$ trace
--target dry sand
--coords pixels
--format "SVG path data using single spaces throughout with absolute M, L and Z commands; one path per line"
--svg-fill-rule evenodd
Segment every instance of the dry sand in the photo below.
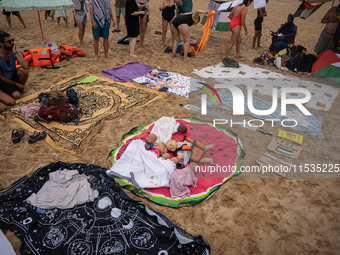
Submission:
M 287 179 L 269 178 L 247 178 L 246 173 L 226 183 L 208 200 L 191 207 L 175 209 L 158 205 L 127 191 L 133 198 L 141 200 L 150 208 L 166 215 L 172 222 L 194 235 L 202 235 L 205 241 L 211 246 L 213 255 L 228 254 L 339 254 L 340 249 L 339 236 L 340 232 L 339 211 L 340 181 L 336 179 L 296 178 Z M 119 143 L 121 136 L 137 125 L 146 124 L 163 116 L 189 117 L 190 113 L 180 105 L 190 103 L 188 99 L 169 93 L 165 99 L 157 100 L 143 108 L 138 108 L 116 119 L 106 121 L 104 126 L 87 147 L 80 154 L 74 155 L 55 151 L 43 141 L 33 144 L 23 143 L 13 144 L 10 137 L 12 129 L 21 128 L 14 122 L 1 120 L 0 135 L 0 173 L 1 177 L 0 188 L 5 188 L 24 175 L 33 173 L 36 169 L 55 161 L 62 161 L 70 163 L 90 163 L 110 167 L 106 159 L 107 155 Z M 73 19 L 69 9 L 69 17 L 70 28 L 66 29 L 62 21 L 60 30 L 56 28 L 56 22 L 49 21 L 42 23 L 45 39 L 50 39 L 59 44 L 75 45 L 85 51 L 87 56 L 60 63 L 61 68 L 53 70 L 31 68 L 23 97 L 46 89 L 64 79 L 87 72 L 100 77 L 102 70 L 120 66 L 135 60 L 128 57 L 127 46 L 116 44 L 117 40 L 125 35 L 125 31 L 110 34 L 109 59 L 105 59 L 101 42 L 98 62 L 94 62 L 93 41 L 90 23 L 86 27 L 85 44 L 80 46 L 77 35 L 78 29 L 73 27 Z M 169 71 L 193 77 L 192 70 L 218 64 L 230 39 L 231 33 L 217 32 L 211 34 L 206 49 L 194 58 L 184 61 L 182 57 L 173 58 L 161 50 L 161 36 L 154 33 L 161 30 L 161 14 L 158 9 L 159 1 L 150 0 L 150 21 L 146 35 L 145 48 L 137 46 L 136 54 L 140 57 L 136 60 Z M 327 138 L 323 140 L 306 135 L 302 151 L 298 160 L 289 160 L 294 164 L 317 163 L 339 163 L 339 145 L 340 141 L 338 131 L 340 102 L 338 98 L 328 112 L 311 110 L 316 116 L 323 117 L 323 131 Z M 262 48 L 251 49 L 256 12 L 251 5 L 247 19 L 249 35 L 243 37 L 241 52 L 244 57 L 239 59 L 240 63 L 263 68 L 252 63 L 253 58 L 258 56 L 269 47 L 271 39 L 269 31 L 277 29 L 280 24 L 285 22 L 288 13 L 294 13 L 301 2 L 294 0 L 271 0 L 267 7 L 268 15 L 264 20 L 263 27 Z M 15 40 L 18 51 L 40 47 L 41 38 L 37 12 L 21 12 L 28 29 L 23 29 L 17 18 L 12 16 L 12 25 L 14 29 L 9 31 L 4 14 L 0 16 L 0 30 L 8 31 Z M 297 43 L 312 51 L 324 26 L 320 21 L 332 3 L 328 3 L 306 20 L 295 19 L 295 23 L 298 27 Z M 256 165 L 255 161 L 265 152 L 271 137 L 236 126 L 233 131 L 238 134 L 243 144 L 246 155 L 241 164 L 250 166 Z M 192 34 L 199 42 L 202 35 L 202 26 L 198 25 L 191 28 Z M 194 0 L 194 9 L 207 9 L 208 1 Z M 20 242 L 10 233 L 6 233 L 18 253 Z M 290 76 L 295 76 L 289 72 L 282 72 L 272 65 L 263 67 Z M 276 136 L 280 127 L 276 126 L 267 130 L 273 131 Z M 229 56 L 235 58 L 235 47 Z M 168 46 L 170 46 L 170 32 L 168 32 Z M 294 75 L 302 79 L 308 76 Z

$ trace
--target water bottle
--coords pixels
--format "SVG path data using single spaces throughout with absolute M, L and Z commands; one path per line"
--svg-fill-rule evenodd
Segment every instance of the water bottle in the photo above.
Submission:
M 45 107 L 48 107 L 48 98 L 46 94 L 42 97 L 41 101 L 41 105 Z

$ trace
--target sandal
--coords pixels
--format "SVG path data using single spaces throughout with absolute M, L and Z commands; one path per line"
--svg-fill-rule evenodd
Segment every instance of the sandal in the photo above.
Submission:
M 173 48 L 167 47 L 164 52 L 167 53 L 172 53 L 172 49 Z
M 12 142 L 15 144 L 21 141 L 21 140 L 25 133 L 25 131 L 23 130 L 17 131 L 19 130 L 15 129 L 12 132 L 11 139 L 12 137 Z
M 34 131 L 33 135 L 31 136 L 29 136 L 28 144 L 29 143 L 31 144 L 44 139 L 46 138 L 47 134 L 45 131 L 41 132 Z

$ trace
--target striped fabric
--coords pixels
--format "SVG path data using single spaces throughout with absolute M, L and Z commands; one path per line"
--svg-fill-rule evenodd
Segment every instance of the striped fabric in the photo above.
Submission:
M 88 0 L 88 2 L 93 11 L 94 15 L 98 21 L 101 27 L 105 27 L 104 26 L 106 19 L 110 24 L 111 22 L 112 17 L 111 8 L 111 1 L 109 0 Z

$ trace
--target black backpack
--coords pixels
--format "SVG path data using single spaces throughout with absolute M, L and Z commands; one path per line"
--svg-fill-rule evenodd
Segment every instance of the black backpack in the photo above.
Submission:
M 337 28 L 334 35 L 333 40 L 335 48 L 336 48 L 340 47 L 340 25 L 339 27 L 340 21 L 337 26 Z

